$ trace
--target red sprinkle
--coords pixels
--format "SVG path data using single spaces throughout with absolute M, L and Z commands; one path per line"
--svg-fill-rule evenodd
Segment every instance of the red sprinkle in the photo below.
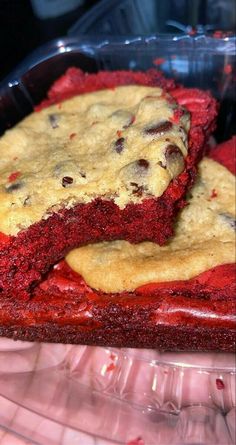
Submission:
M 228 31 L 216 30 L 212 35 L 213 38 L 221 39 L 232 35 L 234 34 L 230 31 Z
M 221 30 L 217 30 L 213 33 L 213 37 L 216 38 L 223 38 L 223 31 Z
M 181 117 L 183 116 L 184 112 L 181 108 L 177 108 L 176 110 L 175 108 L 173 115 L 170 119 L 171 122 L 174 123 L 178 124 L 180 120 Z
M 225 65 L 223 70 L 224 74 L 228 75 L 231 74 L 233 69 L 231 64 L 227 64 Z
M 222 379 L 217 378 L 216 381 L 216 386 L 218 390 L 222 390 L 226 388 L 225 387 L 224 383 Z
M 148 161 L 145 159 L 139 159 L 137 162 L 138 166 L 144 168 L 144 169 L 148 169 L 149 165 L 149 161 Z
M 9 183 L 10 182 L 14 182 L 21 174 L 21 172 L 17 171 L 12 173 L 11 173 L 8 178 Z
M 210 198 L 212 199 L 217 197 L 218 195 L 217 191 L 214 189 L 212 189 Z
M 116 359 L 116 355 L 113 353 L 110 354 L 110 359 L 114 361 Z
M 117 134 L 118 138 L 121 138 L 122 136 L 122 131 L 121 130 L 117 130 Z
M 164 63 L 165 61 L 165 59 L 163 58 L 156 58 L 153 60 L 153 64 L 158 66 Z
M 107 372 L 113 371 L 116 367 L 117 366 L 113 363 L 111 363 L 107 366 L 106 371 Z
M 129 122 L 125 125 L 123 127 L 125 130 L 127 128 L 134 123 L 136 118 L 135 115 L 132 115 L 132 116 Z
M 196 35 L 197 32 L 195 28 L 193 28 L 189 30 L 188 35 L 192 36 Z
M 69 136 L 70 140 L 72 140 L 76 135 L 76 133 L 71 133 Z

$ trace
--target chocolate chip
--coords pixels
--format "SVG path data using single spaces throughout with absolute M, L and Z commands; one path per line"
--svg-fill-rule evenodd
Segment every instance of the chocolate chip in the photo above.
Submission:
M 119 154 L 124 150 L 124 143 L 125 139 L 122 137 L 118 139 L 117 139 L 115 143 L 114 144 L 115 151 Z
M 31 204 L 31 200 L 30 196 L 27 196 L 24 201 L 23 204 L 24 207 L 30 205 Z
M 144 191 L 144 186 L 142 185 L 137 184 L 139 183 L 134 182 L 130 182 L 130 185 L 135 188 L 133 189 L 132 194 L 133 194 L 137 196 L 142 196 L 142 195 Z
M 148 169 L 149 165 L 149 161 L 148 161 L 145 159 L 139 159 L 137 162 L 138 166 L 145 169 Z
M 62 186 L 66 188 L 67 187 L 73 183 L 73 178 L 68 176 L 66 176 L 62 178 Z
M 168 131 L 172 128 L 173 124 L 169 121 L 164 121 L 157 123 L 157 124 L 145 129 L 145 134 L 152 135 L 161 135 Z
M 220 216 L 222 220 L 234 230 L 236 230 L 236 222 L 235 218 L 231 215 L 227 213 L 222 213 L 218 216 Z
M 150 162 L 148 160 L 144 159 L 139 159 L 131 163 L 126 166 L 126 175 L 135 180 L 136 180 L 136 178 L 140 179 L 141 177 L 145 178 L 147 176 L 147 172 L 150 166 Z
M 173 177 L 174 178 L 180 174 L 184 169 L 185 164 L 183 155 L 180 149 L 177 145 L 173 144 L 170 144 L 166 147 L 165 152 L 166 166 L 167 168 L 171 173 Z
M 134 161 L 129 164 L 124 166 L 120 171 L 120 177 L 122 182 L 129 191 L 133 194 L 138 196 L 142 196 L 143 192 L 148 192 L 148 183 L 149 177 L 151 173 L 150 163 L 148 160 L 140 158 Z
M 7 193 L 11 193 L 15 191 L 20 190 L 22 187 L 23 189 L 24 183 L 22 181 L 18 181 L 13 183 L 12 183 L 9 185 L 5 186 L 5 189 Z
M 182 155 L 181 151 L 177 145 L 173 144 L 169 144 L 166 148 L 165 153 L 166 160 L 167 159 L 173 156 L 179 156 L 181 153 L 181 157 Z
M 158 161 L 157 163 L 161 168 L 166 169 L 167 168 L 166 165 L 164 165 L 162 161 Z
M 54 129 L 59 127 L 58 122 L 59 118 L 58 115 L 54 114 L 50 114 L 48 117 L 51 127 Z

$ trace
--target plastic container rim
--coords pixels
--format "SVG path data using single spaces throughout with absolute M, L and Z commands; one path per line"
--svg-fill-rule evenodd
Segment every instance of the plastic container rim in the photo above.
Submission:
M 106 47 L 112 47 L 114 51 L 116 47 L 120 49 L 126 50 L 131 47 L 137 45 L 146 49 L 148 45 L 161 43 L 166 44 L 172 43 L 176 45 L 185 42 L 192 46 L 193 51 L 200 51 L 214 52 L 218 54 L 236 55 L 236 34 L 221 38 L 217 38 L 203 34 L 192 36 L 184 34 L 180 35 L 170 34 L 153 34 L 148 36 L 115 36 L 111 38 L 109 35 L 102 35 L 98 37 L 97 35 L 92 35 L 76 37 L 63 37 L 52 40 L 37 48 L 32 52 L 12 71 L 0 83 L 0 97 L 4 88 L 16 86 L 20 81 L 22 76 L 36 66 L 47 60 L 52 58 L 61 53 L 66 52 L 80 51 L 85 54 L 89 55 L 94 55 L 95 50 L 100 49 L 106 49 Z

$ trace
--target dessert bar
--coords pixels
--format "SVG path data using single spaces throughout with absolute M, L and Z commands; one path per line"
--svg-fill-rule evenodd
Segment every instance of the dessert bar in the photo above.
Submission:
M 167 80 L 155 70 L 144 73 L 120 72 L 101 72 L 97 74 L 85 74 L 80 70 L 72 68 L 52 86 L 47 99 L 30 115 L 12 129 L 7 131 L 0 141 L 1 158 L 0 163 L 1 176 L 0 195 L 0 292 L 10 297 L 28 299 L 31 290 L 43 277 L 50 267 L 61 259 L 73 248 L 90 243 L 121 239 L 131 243 L 150 241 L 163 245 L 174 234 L 173 227 L 176 215 L 185 204 L 185 196 L 196 175 L 196 165 L 203 154 L 205 143 L 214 128 L 217 111 L 217 103 L 208 92 L 176 86 L 172 80 Z
M 227 153 L 224 144 L 211 151 L 210 155 L 213 159 L 206 157 L 200 163 L 198 176 L 195 185 L 189 193 L 187 205 L 182 211 L 178 218 L 175 229 L 176 234 L 164 247 L 147 241 L 134 246 L 126 241 L 105 242 L 73 249 L 65 258 L 54 266 L 42 282 L 35 288 L 29 301 L 5 298 L 0 298 L 0 334 L 18 339 L 126 347 L 135 347 L 156 348 L 160 350 L 223 351 L 233 352 L 235 348 L 235 330 L 236 326 L 235 307 L 235 180 L 231 161 L 235 148 L 235 138 L 227 143 Z M 230 168 L 223 167 L 223 163 Z

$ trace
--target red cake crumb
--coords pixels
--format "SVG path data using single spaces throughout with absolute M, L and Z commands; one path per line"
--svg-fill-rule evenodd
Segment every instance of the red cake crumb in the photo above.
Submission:
M 193 27 L 191 27 L 188 32 L 188 35 L 191 36 L 195 36 L 197 33 L 197 29 Z
M 111 363 L 107 366 L 106 371 L 106 372 L 110 372 L 115 370 L 114 369 L 116 368 L 116 365 L 113 363 Z
M 16 172 L 14 172 L 9 175 L 8 180 L 9 182 L 13 182 L 22 174 L 18 171 Z
M 221 39 L 232 36 L 233 35 L 232 31 L 228 31 L 216 30 L 212 35 L 212 37 L 217 39 Z
M 163 58 L 156 58 L 153 60 L 153 64 L 157 66 L 158 66 L 164 63 L 165 61 L 165 59 Z
M 56 81 L 49 91 L 47 100 L 42 102 L 38 110 L 52 103 L 59 103 L 63 100 L 74 95 L 106 88 L 113 88 L 119 85 L 136 84 L 162 87 L 171 94 L 178 103 L 186 107 L 191 112 L 191 124 L 188 143 L 189 147 L 189 153 L 185 161 L 185 170 L 176 178 L 172 181 L 161 197 L 146 199 L 139 204 L 130 203 L 124 209 L 120 209 L 112 200 L 105 200 L 98 198 L 87 204 L 79 204 L 69 209 L 63 209 L 46 219 L 39 221 L 17 235 L 10 237 L 1 250 L 0 255 L 0 293 L 15 296 L 17 291 L 17 298 L 31 299 L 31 291 L 53 264 L 63 258 L 68 251 L 82 244 L 107 240 L 123 239 L 133 243 L 149 240 L 162 245 L 173 233 L 173 222 L 178 212 L 185 204 L 184 197 L 188 189 L 193 183 L 196 173 L 196 164 L 203 155 L 205 142 L 209 135 L 214 130 L 217 111 L 217 103 L 208 92 L 178 87 L 173 80 L 164 78 L 162 74 L 154 69 L 144 72 L 121 71 L 117 72 L 100 72 L 96 74 L 87 74 L 76 68 L 70 68 L 65 75 Z M 64 177 L 61 186 L 66 187 L 74 178 Z M 122 137 L 117 140 L 117 150 L 122 149 Z M 134 187 L 134 193 L 141 193 L 140 189 Z M 148 225 L 146 223 L 148 214 Z
M 232 73 L 233 69 L 231 64 L 227 64 L 224 66 L 224 70 L 223 70 L 226 75 L 228 75 Z
M 121 130 L 117 130 L 117 134 L 118 138 L 121 138 L 122 136 L 122 131 Z
M 213 199 L 217 197 L 218 195 L 217 191 L 214 189 L 211 191 L 211 195 L 210 198 Z

